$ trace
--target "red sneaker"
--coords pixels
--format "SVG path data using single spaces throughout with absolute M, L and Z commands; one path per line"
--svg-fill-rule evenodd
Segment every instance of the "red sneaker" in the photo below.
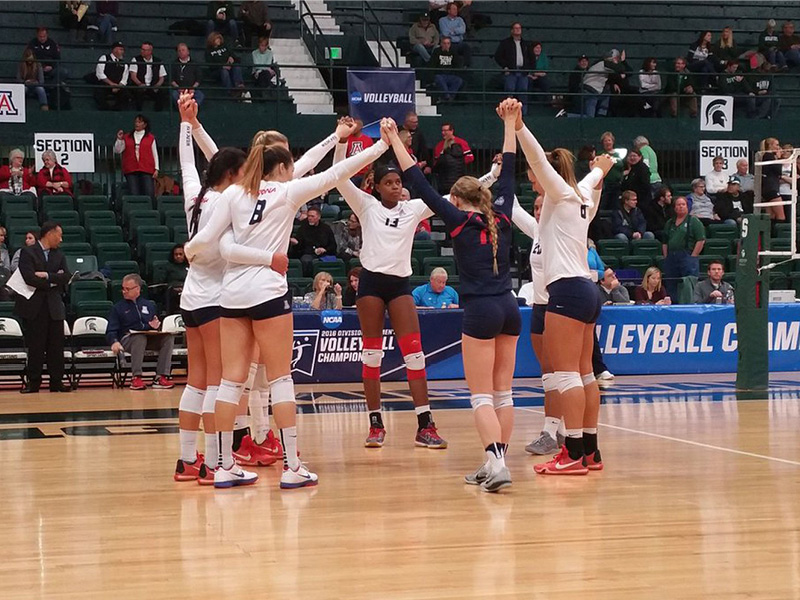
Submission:
M 368 435 L 365 441 L 365 447 L 370 448 L 379 448 L 383 446 L 385 439 L 386 431 L 384 428 L 370 427 Z
M 198 485 L 210 486 L 214 486 L 214 481 L 215 469 L 211 467 L 204 463 L 200 468 L 197 478 Z
M 246 435 L 243 439 L 241 444 L 238 450 L 233 452 L 234 461 L 241 466 L 268 466 L 276 462 L 277 457 L 260 446 L 255 444 L 250 435 Z
M 199 474 L 201 469 L 204 465 L 204 456 L 197 452 L 195 461 L 190 463 L 178 458 L 174 475 L 174 481 L 192 481 L 198 479 Z
M 447 441 L 440 437 L 434 423 L 431 423 L 429 426 L 417 432 L 415 440 L 415 445 L 419 447 L 425 447 L 431 449 L 446 449 L 448 445 Z
M 174 383 L 164 376 L 162 375 L 154 378 L 152 386 L 155 389 L 171 389 L 174 387 Z
M 276 460 L 283 458 L 283 449 L 281 443 L 274 434 L 272 430 L 268 430 L 266 439 L 256 446 L 268 454 L 274 456 Z
M 143 390 L 147 389 L 147 387 L 143 380 L 140 376 L 136 376 L 131 379 L 130 390 Z
M 560 453 L 548 462 L 534 465 L 534 470 L 537 474 L 550 475 L 584 475 L 588 474 L 588 468 L 584 457 L 577 460 L 570 458 L 566 446 L 562 446 Z
M 591 471 L 596 471 L 603 470 L 603 464 L 601 455 L 598 449 L 592 454 L 586 456 L 587 468 Z

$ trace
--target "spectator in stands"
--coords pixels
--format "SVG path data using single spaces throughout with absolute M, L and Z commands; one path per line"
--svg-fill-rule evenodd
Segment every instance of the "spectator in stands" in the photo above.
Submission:
M 426 64 L 430 61 L 433 50 L 439 43 L 439 33 L 437 28 L 432 24 L 428 13 L 422 13 L 414 24 L 409 28 L 409 41 L 413 52 L 416 53 Z
M 739 180 L 735 174 L 729 177 L 726 190 L 717 194 L 714 200 L 714 211 L 720 220 L 727 224 L 740 224 L 745 210 L 745 195 L 740 192 L 740 185 Z M 747 212 L 752 212 L 752 200 L 750 200 L 750 210 Z
M 787 66 L 792 67 L 800 66 L 800 36 L 795 34 L 795 24 L 791 21 L 785 21 L 782 27 L 782 34 L 778 40 L 778 47 L 786 60 Z
M 452 46 L 452 51 L 461 57 L 463 62 L 464 66 L 469 67 L 471 63 L 471 48 L 464 40 L 466 33 L 466 24 L 463 18 L 458 15 L 458 5 L 454 2 L 450 2 L 447 6 L 447 14 L 439 20 L 439 30 L 442 38 L 446 37 L 450 39 Z
M 268 10 L 268 2 L 262 1 L 243 1 L 240 7 L 239 19 L 242 21 L 243 29 L 243 42 L 246 47 L 251 47 L 253 37 L 259 40 L 263 37 L 270 38 L 272 31 L 272 25 L 269 19 Z
M 291 238 L 292 254 L 300 259 L 303 267 L 304 276 L 309 277 L 313 272 L 313 261 L 325 257 L 335 258 L 337 251 L 336 239 L 332 230 L 329 225 L 321 221 L 321 210 L 316 206 L 310 206 L 307 211 L 307 218 L 302 222 L 295 236 Z
M 232 95 L 240 95 L 245 86 L 243 80 L 241 68 L 238 64 L 238 59 L 233 51 L 229 48 L 221 34 L 214 32 L 209 35 L 207 39 L 205 58 L 207 62 L 215 72 L 216 77 L 226 89 L 230 91 Z
M 61 23 L 64 28 L 70 31 L 72 40 L 83 41 L 85 37 L 88 20 L 86 16 L 89 6 L 89 2 L 79 1 L 67 1 L 59 3 L 59 18 Z
M 609 75 L 613 73 L 622 72 L 623 68 L 620 66 L 620 62 L 625 60 L 625 53 L 613 48 L 603 60 L 599 61 L 587 69 L 582 82 L 582 90 L 585 95 L 583 101 L 583 117 L 607 116 L 611 91 L 608 85 Z
M 716 59 L 713 54 L 711 43 L 712 37 L 712 32 L 707 30 L 700 33 L 700 35 L 693 45 L 691 46 L 687 55 L 687 65 L 690 72 L 700 74 L 700 78 L 701 86 L 705 88 L 711 87 L 712 81 L 712 76 L 716 71 L 714 63 Z
M 598 282 L 598 288 L 604 305 L 608 305 L 616 303 L 629 303 L 630 299 L 629 292 L 619 281 L 613 269 L 607 267 L 602 278 Z
M 735 174 L 740 183 L 740 193 L 754 192 L 754 176 L 749 173 L 749 162 L 745 157 L 737 161 L 736 166 L 737 170 Z
M 756 116 L 756 103 L 755 94 L 748 81 L 742 73 L 738 72 L 739 65 L 738 61 L 728 61 L 726 65 L 725 70 L 719 77 L 719 92 L 723 94 L 734 96 L 734 103 L 735 109 L 746 111 L 746 115 L 751 118 Z
M 621 191 L 620 187 L 626 164 L 624 160 L 627 154 L 625 148 L 615 148 L 615 137 L 612 132 L 606 131 L 601 136 L 602 153 L 610 156 L 615 159 L 615 164 L 608 173 L 604 181 L 603 190 L 601 198 L 601 207 L 605 209 L 617 206 Z
M 59 45 L 49 37 L 48 29 L 45 27 L 38 27 L 36 37 L 28 43 L 28 48 L 32 50 L 37 60 L 41 63 L 45 80 L 49 83 L 54 81 L 58 84 L 64 81 L 67 76 L 67 72 L 59 63 L 61 57 L 61 53 Z
M 311 309 L 318 310 L 341 310 L 343 304 L 342 289 L 339 283 L 334 284 L 333 278 L 331 274 L 324 271 L 319 271 L 314 277 L 312 287 L 312 291 L 306 294 L 304 298 L 304 303 L 309 305 Z
M 126 109 L 129 101 L 129 94 L 126 88 L 129 76 L 129 66 L 123 62 L 125 47 L 120 41 L 113 44 L 109 54 L 103 55 L 99 58 L 95 71 L 95 75 L 100 85 L 95 92 L 95 99 L 100 110 L 121 110 Z
M 620 187 L 623 192 L 627 190 L 633 191 L 636 195 L 638 201 L 643 207 L 649 205 L 652 200 L 652 187 L 650 181 L 650 170 L 644 162 L 641 152 L 638 149 L 634 148 L 629 151 L 625 161 L 626 165 Z
M 636 192 L 631 190 L 627 190 L 622 193 L 621 203 L 621 207 L 615 210 L 612 215 L 612 231 L 615 238 L 623 240 L 654 239 L 654 234 L 646 230 L 646 221 L 644 215 L 637 205 L 638 201 Z
M 419 120 L 418 116 L 414 111 L 410 111 L 405 116 L 402 130 L 407 131 L 411 134 L 411 149 L 422 167 L 424 173 L 427 175 L 431 173 L 431 168 L 428 163 L 430 160 L 430 150 L 423 133 L 419 128 Z
M 8 249 L 6 243 L 7 235 L 7 231 L 5 227 L 0 226 L 0 269 L 4 270 L 3 274 L 6 281 L 11 272 L 11 262 Z
M 147 387 L 142 378 L 144 354 L 146 350 L 158 350 L 158 362 L 156 374 L 152 385 L 154 389 L 169 389 L 175 386 L 169 379 L 174 341 L 174 337 L 168 334 L 158 335 L 145 335 L 137 332 L 157 331 L 161 326 L 155 303 L 142 297 L 141 292 L 143 281 L 138 274 L 133 273 L 125 276 L 122 282 L 122 299 L 113 306 L 109 315 L 106 338 L 114 353 L 127 352 L 131 354 L 131 390 L 143 390 Z
M 511 26 L 510 36 L 500 41 L 494 55 L 494 60 L 503 70 L 504 91 L 508 94 L 514 96 L 523 103 L 523 114 L 527 114 L 527 99 L 525 95 L 529 86 L 527 74 L 531 67 L 531 61 L 533 57 L 529 43 L 522 38 L 522 23 L 514 22 Z
M 348 282 L 343 292 L 342 305 L 344 307 L 355 307 L 356 300 L 362 267 L 358 266 L 353 268 L 349 271 L 347 276 Z
M 675 217 L 669 220 L 665 226 L 664 233 L 665 240 L 662 246 L 662 251 L 665 258 L 664 265 L 664 273 L 666 280 L 667 293 L 672 298 L 677 298 L 678 279 L 687 276 L 699 276 L 699 264 L 698 257 L 702 251 L 705 241 L 705 229 L 700 220 L 689 214 L 687 198 L 680 196 L 673 203 Z
M 550 67 L 548 56 L 543 51 L 541 42 L 535 41 L 531 45 L 531 66 L 532 72 L 527 75 L 530 80 L 529 89 L 534 92 L 539 92 L 538 99 L 545 104 L 550 102 L 549 93 L 550 89 L 550 85 L 547 73 Z
M 185 256 L 183 244 L 176 244 L 173 248 L 164 270 L 162 274 L 163 278 L 159 283 L 167 284 L 165 309 L 168 315 L 176 314 L 180 312 L 180 299 L 187 274 L 188 274 L 189 264 Z
M 128 193 L 132 195 L 143 195 L 154 197 L 154 181 L 158 176 L 160 166 L 155 136 L 151 133 L 149 120 L 143 115 L 135 115 L 132 132 L 124 133 L 121 129 L 117 133 L 117 137 L 114 147 L 114 154 L 121 154 L 122 164 L 122 171 L 128 185 Z
M 428 5 L 428 13 L 433 23 L 438 24 L 441 18 L 442 18 L 446 15 L 448 4 L 449 6 L 451 0 L 429 0 Z
M 634 291 L 634 300 L 637 305 L 671 305 L 671 298 L 666 295 L 666 291 L 662 284 L 662 275 L 659 267 L 651 266 L 645 272 L 641 285 L 636 287 Z
M 564 108 L 555 116 L 558 118 L 566 115 L 573 117 L 581 116 L 584 112 L 583 107 L 583 80 L 589 65 L 589 60 L 587 55 L 581 55 L 578 59 L 568 79 L 568 91 L 569 95 L 566 99 Z
M 707 225 L 718 219 L 714 213 L 713 202 L 706 192 L 706 185 L 703 178 L 697 178 L 692 181 L 692 192 L 687 198 L 690 208 L 691 215 L 700 220 L 703 225 Z
M 751 86 L 755 94 L 755 117 L 762 119 L 771 119 L 776 117 L 781 103 L 781 99 L 774 96 L 774 77 L 772 73 L 773 67 L 767 61 L 762 63 L 751 77 Z
M 781 164 L 781 175 L 779 189 L 779 195 L 781 196 L 781 200 L 787 202 L 791 201 L 792 175 L 792 164 Z M 781 153 L 780 158 L 785 159 L 790 159 L 794 149 L 791 144 L 786 143 L 781 146 Z M 791 211 L 791 206 L 787 208 Z
M 721 156 L 715 156 L 712 161 L 713 170 L 705 175 L 705 180 L 706 192 L 712 196 L 712 197 L 718 193 L 727 189 L 728 179 L 728 175 L 723 172 L 723 168 L 725 164 L 725 159 Z
M 32 50 L 27 47 L 23 52 L 22 59 L 18 66 L 17 73 L 17 81 L 24 84 L 26 89 L 26 96 L 32 96 L 36 97 L 41 110 L 45 111 L 49 111 L 49 106 L 47 94 L 44 85 L 44 73 L 41 65 L 37 60 Z
M 769 19 L 765 29 L 759 36 L 758 50 L 769 64 L 776 67 L 781 70 L 787 69 L 786 60 L 783 54 L 779 49 L 779 41 L 780 37 L 775 32 L 776 23 L 774 19 Z
M 595 242 L 591 238 L 587 238 L 587 262 L 589 267 L 592 280 L 596 282 L 602 278 L 606 268 L 604 263 L 597 250 Z M 541 209 L 539 206 L 539 212 Z
M 639 94 L 642 96 L 640 114 L 644 117 L 656 117 L 659 103 L 659 99 L 657 95 L 661 93 L 662 85 L 661 75 L 657 71 L 657 59 L 653 57 L 648 57 L 643 61 L 642 66 L 639 72 Z
M 42 155 L 43 168 L 39 170 L 37 177 L 37 189 L 39 198 L 48 195 L 65 195 L 72 196 L 73 192 L 72 188 L 73 184 L 72 177 L 68 170 L 58 164 L 56 153 L 51 150 L 45 150 Z
M 440 101 L 448 102 L 454 100 L 456 93 L 464 86 L 464 79 L 456 73 L 462 68 L 461 57 L 453 50 L 450 38 L 446 36 L 442 36 L 440 47 L 435 49 L 431 58 L 430 66 L 435 69 L 434 81 L 436 85 L 442 92 Z
M 199 67 L 192 63 L 189 49 L 185 43 L 179 43 L 176 48 L 176 60 L 171 66 L 171 85 L 172 89 L 171 93 L 173 101 L 177 102 L 181 90 L 192 90 L 194 99 L 200 106 L 204 99 L 204 95 L 202 91 L 198 89 L 201 78 L 201 72 Z
M 113 37 L 118 30 L 117 23 L 117 19 L 119 12 L 119 2 L 115 1 L 98 1 L 95 6 L 96 12 L 96 26 L 99 32 L 100 38 L 105 44 L 110 46 L 113 42 Z
M 238 40 L 239 36 L 238 25 L 235 19 L 235 14 L 232 2 L 220 1 L 213 1 L 208 3 L 207 12 L 206 37 L 208 37 L 213 33 L 225 32 L 232 40 Z
M 707 278 L 697 283 L 694 289 L 693 300 L 694 304 L 734 304 L 734 288 L 730 283 L 723 281 L 724 274 L 724 267 L 721 261 L 717 260 L 711 260 L 708 265 Z
M 151 42 L 143 41 L 140 48 L 140 55 L 132 59 L 129 71 L 130 82 L 134 86 L 133 96 L 137 111 L 141 111 L 145 100 L 151 98 L 154 102 L 156 112 L 162 110 L 167 100 L 167 90 L 163 85 L 167 76 L 166 70 L 161 60 L 153 55 L 153 46 Z
M 362 245 L 362 232 L 360 222 L 358 217 L 355 213 L 351 213 L 347 219 L 334 222 L 331 227 L 334 233 L 337 251 L 336 255 L 346 261 L 352 258 L 358 258 Z
M 633 147 L 640 152 L 642 158 L 642 162 L 646 165 L 650 173 L 651 194 L 655 194 L 660 188 L 662 183 L 662 179 L 658 171 L 658 159 L 656 153 L 650 144 L 649 140 L 644 136 L 640 135 L 633 139 Z
M 653 202 L 643 208 L 648 231 L 653 232 L 654 236 L 664 243 L 664 230 L 667 222 L 673 217 L 672 204 L 672 190 L 667 186 L 662 186 L 657 191 Z
M 474 156 L 470 147 L 466 140 L 455 136 L 454 127 L 451 123 L 444 123 L 441 127 L 442 140 L 434 147 L 434 170 L 437 176 L 439 193 L 448 194 L 450 189 L 457 179 L 466 174 L 466 166 L 474 162 Z
M 674 62 L 674 71 L 668 78 L 665 92 L 670 95 L 669 102 L 670 112 L 671 116 L 678 117 L 679 103 L 681 100 L 688 106 L 691 118 L 696 118 L 698 111 L 697 91 L 695 85 L 695 79 L 687 67 L 686 59 L 682 57 L 677 57 Z
M 36 176 L 30 168 L 24 166 L 25 155 L 21 149 L 16 148 L 10 151 L 9 156 L 9 164 L 0 167 L 0 191 L 29 199 L 33 205 L 37 202 Z
M 273 88 L 278 85 L 279 70 L 272 51 L 270 47 L 270 38 L 263 36 L 258 39 L 258 47 L 252 51 L 252 59 L 254 67 L 252 72 L 257 86 L 263 89 Z
M 596 157 L 596 147 L 588 144 L 581 147 L 576 157 L 575 172 L 576 179 L 579 181 L 591 172 L 591 164 Z
M 421 285 L 414 289 L 412 293 L 415 303 L 417 307 L 432 308 L 458 308 L 459 304 L 459 299 L 458 294 L 453 287 L 447 285 L 448 275 L 447 271 L 441 267 L 436 267 L 431 271 L 429 283 Z
M 780 195 L 780 188 L 782 173 L 782 168 L 780 164 L 771 164 L 763 166 L 761 171 L 760 202 L 780 202 L 782 199 Z M 762 140 L 759 147 L 762 154 L 761 160 L 765 162 L 779 160 L 782 156 L 782 151 L 779 140 L 773 137 L 769 137 Z M 765 211 L 770 215 L 772 220 L 782 222 L 785 220 L 785 211 L 783 205 L 767 206 Z
M 722 30 L 719 40 L 712 45 L 712 52 L 717 62 L 719 70 L 724 70 L 727 65 L 731 62 L 738 63 L 741 52 L 738 48 L 734 40 L 733 30 L 730 26 L 726 26 Z
M 37 243 L 39 238 L 39 229 L 33 229 L 26 231 L 24 242 L 25 247 L 31 246 Z M 10 269 L 12 273 L 17 270 L 20 258 L 22 248 L 18 248 L 12 257 Z
M 346 157 L 354 156 L 369 148 L 374 144 L 373 140 L 362 131 L 363 123 L 362 119 L 355 119 L 356 128 L 348 139 L 347 142 Z M 351 178 L 355 185 L 360 186 L 365 176 L 371 169 L 371 165 L 367 165 Z

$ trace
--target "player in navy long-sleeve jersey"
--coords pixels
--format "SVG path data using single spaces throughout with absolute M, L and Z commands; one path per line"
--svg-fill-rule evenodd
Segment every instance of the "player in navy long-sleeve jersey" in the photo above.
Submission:
M 462 343 L 464 367 L 477 427 L 487 458 L 486 463 L 465 479 L 467 483 L 480 485 L 484 491 L 495 492 L 511 484 L 511 478 L 504 459 L 513 424 L 512 384 L 517 340 L 521 329 L 520 312 L 512 291 L 509 260 L 512 228 L 510 218 L 514 200 L 515 122 L 522 105 L 514 99 L 509 99 L 500 104 L 498 112 L 505 124 L 502 169 L 497 187 L 498 195 L 493 204 L 491 192 L 474 177 L 462 177 L 451 188 L 451 203 L 443 198 L 430 186 L 412 158 L 405 151 L 395 129 L 387 132 L 408 183 L 422 199 L 445 223 L 453 240 L 454 251 L 459 270 L 461 303 L 464 308 Z

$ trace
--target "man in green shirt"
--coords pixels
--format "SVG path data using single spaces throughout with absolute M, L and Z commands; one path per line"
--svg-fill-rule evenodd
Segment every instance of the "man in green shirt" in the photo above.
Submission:
M 644 136 L 638 136 L 633 140 L 634 148 L 641 153 L 643 162 L 646 164 L 650 171 L 650 181 L 653 195 L 655 198 L 657 191 L 661 188 L 662 179 L 658 171 L 658 159 L 656 153 L 650 145 L 649 140 Z
M 681 195 L 673 203 L 675 216 L 666 223 L 664 230 L 664 237 L 666 241 L 661 248 L 665 258 L 664 265 L 665 284 L 669 296 L 674 300 L 678 298 L 678 282 L 682 277 L 699 275 L 699 262 L 697 258 L 702 251 L 705 241 L 705 230 L 703 224 L 695 217 L 689 215 L 687 199 Z

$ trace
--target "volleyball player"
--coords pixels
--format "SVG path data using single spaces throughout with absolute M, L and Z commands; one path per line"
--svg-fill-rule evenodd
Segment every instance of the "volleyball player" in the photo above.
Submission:
M 761 199 L 755 200 L 758 202 L 779 202 L 783 200 L 780 194 L 780 188 L 782 172 L 782 165 L 778 164 L 771 164 L 762 166 Z M 779 160 L 782 156 L 782 152 L 779 140 L 773 137 L 769 137 L 762 140 L 760 144 L 760 149 L 763 153 L 761 161 L 770 161 Z M 783 205 L 765 207 L 767 213 L 773 221 L 781 222 L 785 222 L 785 211 Z
M 521 104 L 512 98 L 501 103 L 498 112 L 504 122 L 503 156 L 497 197 L 493 204 L 491 191 L 474 177 L 460 177 L 450 189 L 450 202 L 439 195 L 429 184 L 413 158 L 407 153 L 395 127 L 388 132 L 395 154 L 408 182 L 424 201 L 445 223 L 450 233 L 461 280 L 460 291 L 461 304 L 464 308 L 462 346 L 465 377 L 469 386 L 476 425 L 488 460 L 475 473 L 464 478 L 467 483 L 480 485 L 484 491 L 494 492 L 511 485 L 511 476 L 505 464 L 505 454 L 513 426 L 512 382 L 515 363 L 516 346 L 521 327 L 521 319 L 516 299 L 512 291 L 510 269 L 510 253 L 512 229 L 510 218 L 514 199 L 516 146 L 515 127 L 517 113 L 521 112 Z
M 591 173 L 579 183 L 575 180 L 573 155 L 561 147 L 547 155 L 520 118 L 516 124 L 518 138 L 529 165 L 545 193 L 539 228 L 544 260 L 544 280 L 549 295 L 544 328 L 544 347 L 553 372 L 551 378 L 565 422 L 566 434 L 565 445 L 552 460 L 533 467 L 538 474 L 585 475 L 589 469 L 600 470 L 604 466 L 597 445 L 597 422 L 600 402 L 599 389 L 594 378 L 591 359 L 594 341 L 594 324 L 600 312 L 601 302 L 591 279 L 586 256 L 586 242 L 589 224 L 600 206 L 592 189 L 601 187 L 603 178 L 613 165 L 613 159 L 602 154 L 593 161 Z
M 317 475 L 308 471 L 298 458 L 294 385 L 290 374 L 293 343 L 292 299 L 285 277 L 269 267 L 267 262 L 260 266 L 240 264 L 229 261 L 225 271 L 221 299 L 221 345 L 223 360 L 223 376 L 217 397 L 215 416 L 220 450 L 214 485 L 223 488 L 254 483 L 258 476 L 235 465 L 232 453 L 233 427 L 238 406 L 248 374 L 251 356 L 248 349 L 257 343 L 270 380 L 269 387 L 275 421 L 279 428 L 284 454 L 284 468 L 280 483 L 280 488 L 296 488 L 317 484 Z M 382 154 L 388 148 L 384 141 L 322 173 L 294 181 L 294 164 L 290 152 L 281 145 L 266 145 L 266 135 L 257 135 L 251 147 L 240 184 L 232 186 L 223 194 L 223 200 L 209 222 L 185 247 L 189 259 L 208 251 L 227 228 L 232 227 L 235 243 L 281 256 L 287 251 L 295 214 L 302 205 L 335 186 L 340 179 L 348 178 Z

